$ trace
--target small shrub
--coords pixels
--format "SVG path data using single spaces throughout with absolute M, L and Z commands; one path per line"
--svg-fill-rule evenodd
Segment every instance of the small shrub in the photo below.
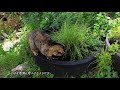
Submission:
M 111 44 L 108 48 L 109 53 L 113 54 L 120 53 L 120 26 L 113 28 L 109 34 L 108 35 L 110 44 Z
M 112 44 L 108 47 L 108 52 L 112 55 L 119 53 L 120 53 L 120 45 L 116 43 Z
M 113 28 L 109 34 L 110 41 L 112 39 L 119 40 L 120 38 L 120 26 Z
M 111 58 L 111 54 L 109 52 L 105 52 L 104 50 L 98 55 L 98 59 L 96 60 L 98 60 L 98 64 L 96 68 L 97 70 L 96 77 L 99 78 L 113 78 L 111 77 L 116 78 L 118 77 L 118 76 L 117 72 L 113 70 L 112 62 Z

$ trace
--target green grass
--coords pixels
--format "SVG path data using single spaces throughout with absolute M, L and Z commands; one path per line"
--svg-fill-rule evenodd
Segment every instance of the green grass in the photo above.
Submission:
M 64 45 L 66 49 L 66 53 L 68 53 L 70 54 L 70 59 L 73 60 L 77 60 L 82 59 L 92 54 L 90 50 L 88 49 L 89 45 L 90 47 L 98 44 L 99 42 L 98 43 L 98 38 L 93 37 L 92 34 L 89 33 L 90 29 L 89 28 L 86 24 L 72 24 L 69 22 L 65 22 L 62 27 L 60 31 L 53 34 L 52 33 L 52 38 L 56 41 L 63 44 Z M 67 54 L 65 55 L 67 58 Z M 93 48 L 94 50 L 94 47 Z

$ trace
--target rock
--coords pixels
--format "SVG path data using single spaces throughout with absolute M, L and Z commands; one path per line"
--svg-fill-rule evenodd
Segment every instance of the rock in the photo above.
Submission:
M 6 33 L 2 32 L 2 34 L 6 39 L 8 36 Z
M 6 51 L 10 51 L 11 48 L 13 48 L 13 43 L 10 41 L 6 41 L 8 42 L 4 42 L 4 44 L 2 46 L 3 50 Z
M 26 70 L 28 67 L 28 62 L 26 62 L 17 66 L 10 71 L 14 72 L 21 72 L 26 71 Z
M 3 41 L 4 39 L 4 37 L 2 36 L 0 36 L 0 41 Z

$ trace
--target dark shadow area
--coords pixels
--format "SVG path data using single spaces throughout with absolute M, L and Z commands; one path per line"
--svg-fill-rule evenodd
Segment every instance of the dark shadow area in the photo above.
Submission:
M 112 55 L 112 60 L 114 68 L 120 73 L 120 54 L 114 54 L 116 55 Z

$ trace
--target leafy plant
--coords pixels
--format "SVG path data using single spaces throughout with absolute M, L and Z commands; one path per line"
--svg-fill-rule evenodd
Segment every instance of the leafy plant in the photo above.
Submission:
M 93 19 L 96 15 L 96 13 L 92 12 L 29 12 L 29 13 L 27 12 L 22 15 L 22 20 L 24 24 L 29 26 L 30 27 L 32 28 L 30 29 L 41 28 L 39 29 L 46 28 L 50 28 L 50 27 L 54 28 L 58 30 L 61 29 L 62 24 L 67 20 L 69 20 L 69 22 L 74 23 L 72 24 L 76 23 L 77 20 L 77 23 L 83 23 L 85 22 L 91 25 L 92 25 L 94 19 Z
M 110 54 L 107 52 L 103 51 L 99 54 L 98 59 L 98 63 L 97 70 L 98 70 L 96 75 L 98 75 L 95 77 L 100 78 L 109 78 L 113 77 L 114 78 L 119 76 L 115 73 L 118 73 L 114 71 L 112 65 L 111 54 Z
M 97 61 L 96 59 L 97 63 L 97 66 L 90 71 L 89 72 L 88 74 L 82 74 L 81 78 L 118 78 L 119 76 L 118 77 L 118 72 L 114 70 L 112 63 L 111 57 L 111 53 L 104 51 L 103 47 L 102 50 L 97 56 Z
M 106 37 L 106 33 L 107 34 L 109 29 L 111 29 L 111 24 L 110 26 L 109 21 L 110 17 L 107 17 L 105 12 L 101 12 L 99 13 L 98 13 L 95 19 L 96 21 L 94 24 L 93 31 L 97 33 L 98 35 L 99 37 L 100 35 L 100 39 L 102 37 Z
M 109 36 L 110 40 L 114 39 L 115 40 L 119 40 L 120 38 L 120 26 L 113 28 L 109 34 Z
M 108 50 L 112 55 L 118 53 L 120 53 L 119 50 L 120 52 L 120 26 L 113 28 L 108 35 L 110 44 L 111 44 L 108 48 Z
M 108 47 L 108 52 L 112 54 L 110 55 L 113 55 L 117 53 L 120 53 L 120 45 L 116 43 L 112 44 Z

